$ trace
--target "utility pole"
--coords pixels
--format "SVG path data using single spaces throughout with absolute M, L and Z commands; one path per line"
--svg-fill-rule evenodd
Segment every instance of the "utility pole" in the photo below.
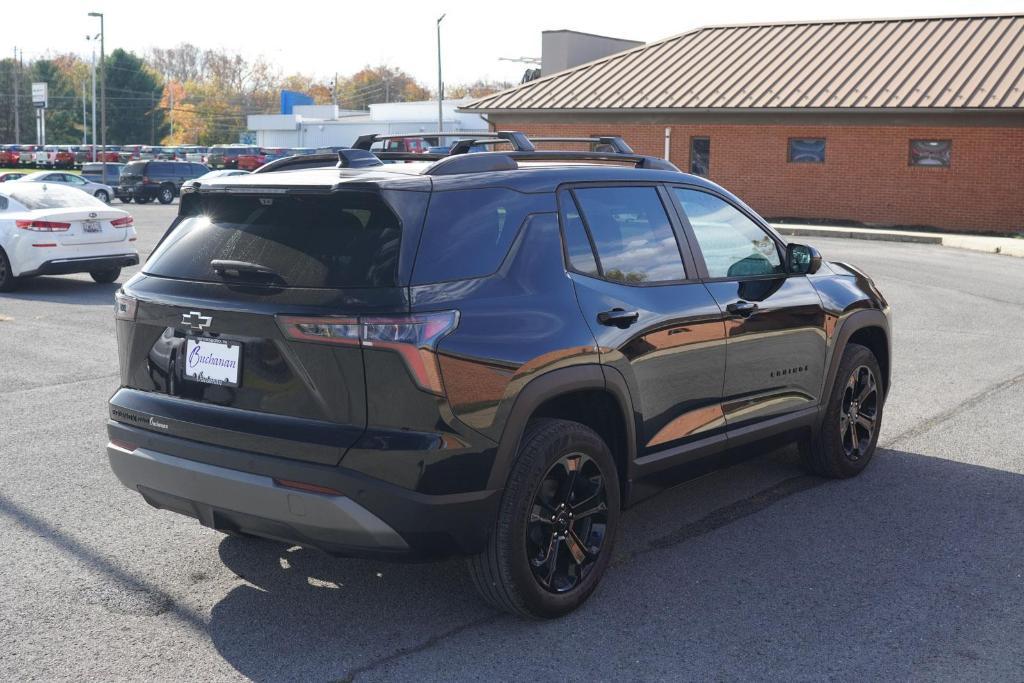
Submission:
M 15 144 L 20 144 L 20 118 L 19 95 L 19 81 L 20 63 L 18 57 L 18 51 L 15 46 L 14 53 L 14 60 L 12 64 L 14 92 L 14 138 Z
M 82 138 L 82 142 L 83 146 L 87 144 L 87 113 L 86 90 L 86 85 L 84 80 L 81 85 L 82 93 L 82 121 L 83 125 Z
M 101 155 L 103 163 L 101 173 L 102 183 L 106 184 L 107 180 L 106 147 L 106 79 L 105 46 L 104 13 L 90 12 L 87 16 L 94 17 L 98 17 L 100 21 L 100 39 L 101 43 L 100 66 L 101 126 L 100 124 L 101 148 Z
M 443 88 L 442 73 L 441 50 L 441 34 L 440 30 L 442 20 L 446 17 L 446 12 L 437 19 L 437 47 L 438 69 L 438 132 L 443 132 Z M 443 144 L 439 138 L 438 144 Z
M 338 106 L 338 91 L 337 87 L 338 79 L 338 75 L 335 71 L 334 78 L 332 85 L 332 103 L 336 110 Z
M 155 100 L 155 93 L 151 93 L 151 108 L 150 112 L 151 124 L 151 145 L 156 145 L 155 136 L 155 109 L 156 105 Z
M 91 99 L 92 145 L 91 149 L 93 162 L 97 161 L 97 133 L 96 110 L 96 66 L 95 51 L 93 48 L 92 55 L 91 70 L 92 88 Z

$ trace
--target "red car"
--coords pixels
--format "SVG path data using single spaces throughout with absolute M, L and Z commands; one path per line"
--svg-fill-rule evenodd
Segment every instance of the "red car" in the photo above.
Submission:
M 18 167 L 21 147 L 22 146 L 10 144 L 1 146 L 0 147 L 0 167 Z
M 75 152 L 69 147 L 59 147 L 53 155 L 53 168 L 62 169 L 72 169 L 75 165 Z
M 291 155 L 290 149 L 284 148 L 259 148 L 255 154 L 243 154 L 238 156 L 237 164 L 237 168 L 241 170 L 253 171 L 265 164 L 271 161 Z

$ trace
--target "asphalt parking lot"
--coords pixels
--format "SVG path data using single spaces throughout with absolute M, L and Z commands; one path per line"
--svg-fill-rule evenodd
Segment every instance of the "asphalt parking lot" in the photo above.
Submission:
M 329 558 L 316 552 L 220 535 L 188 519 L 150 508 L 118 483 L 106 464 L 105 403 L 118 384 L 111 298 L 118 285 L 96 285 L 86 276 L 38 278 L 0 299 L 0 674 L 3 680 L 57 679 L 456 680 L 845 679 L 1020 680 L 1024 673 L 1024 260 L 933 246 L 815 238 L 827 258 L 852 262 L 870 272 L 895 308 L 894 380 L 876 462 L 856 481 L 830 482 L 801 474 L 790 449 L 768 453 L 665 493 L 626 512 L 613 565 L 595 596 L 583 609 L 556 623 L 531 623 L 495 613 L 478 602 L 461 562 L 403 565 Z M 126 206 L 135 215 L 144 257 L 177 210 L 175 206 Z

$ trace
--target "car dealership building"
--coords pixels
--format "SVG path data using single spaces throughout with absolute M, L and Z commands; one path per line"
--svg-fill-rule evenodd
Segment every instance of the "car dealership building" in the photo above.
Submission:
M 682 169 L 707 176 L 738 194 L 766 217 L 1024 234 L 1024 14 L 967 17 L 746 25 L 702 28 L 598 59 L 468 103 L 460 111 L 484 114 L 493 128 L 522 130 L 532 136 L 621 135 L 639 152 L 667 157 Z

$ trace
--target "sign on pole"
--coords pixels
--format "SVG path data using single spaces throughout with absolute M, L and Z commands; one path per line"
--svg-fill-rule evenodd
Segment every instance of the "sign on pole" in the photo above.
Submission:
M 32 85 L 32 97 L 33 105 L 38 108 L 47 108 L 48 104 L 48 84 L 45 82 L 34 82 Z

